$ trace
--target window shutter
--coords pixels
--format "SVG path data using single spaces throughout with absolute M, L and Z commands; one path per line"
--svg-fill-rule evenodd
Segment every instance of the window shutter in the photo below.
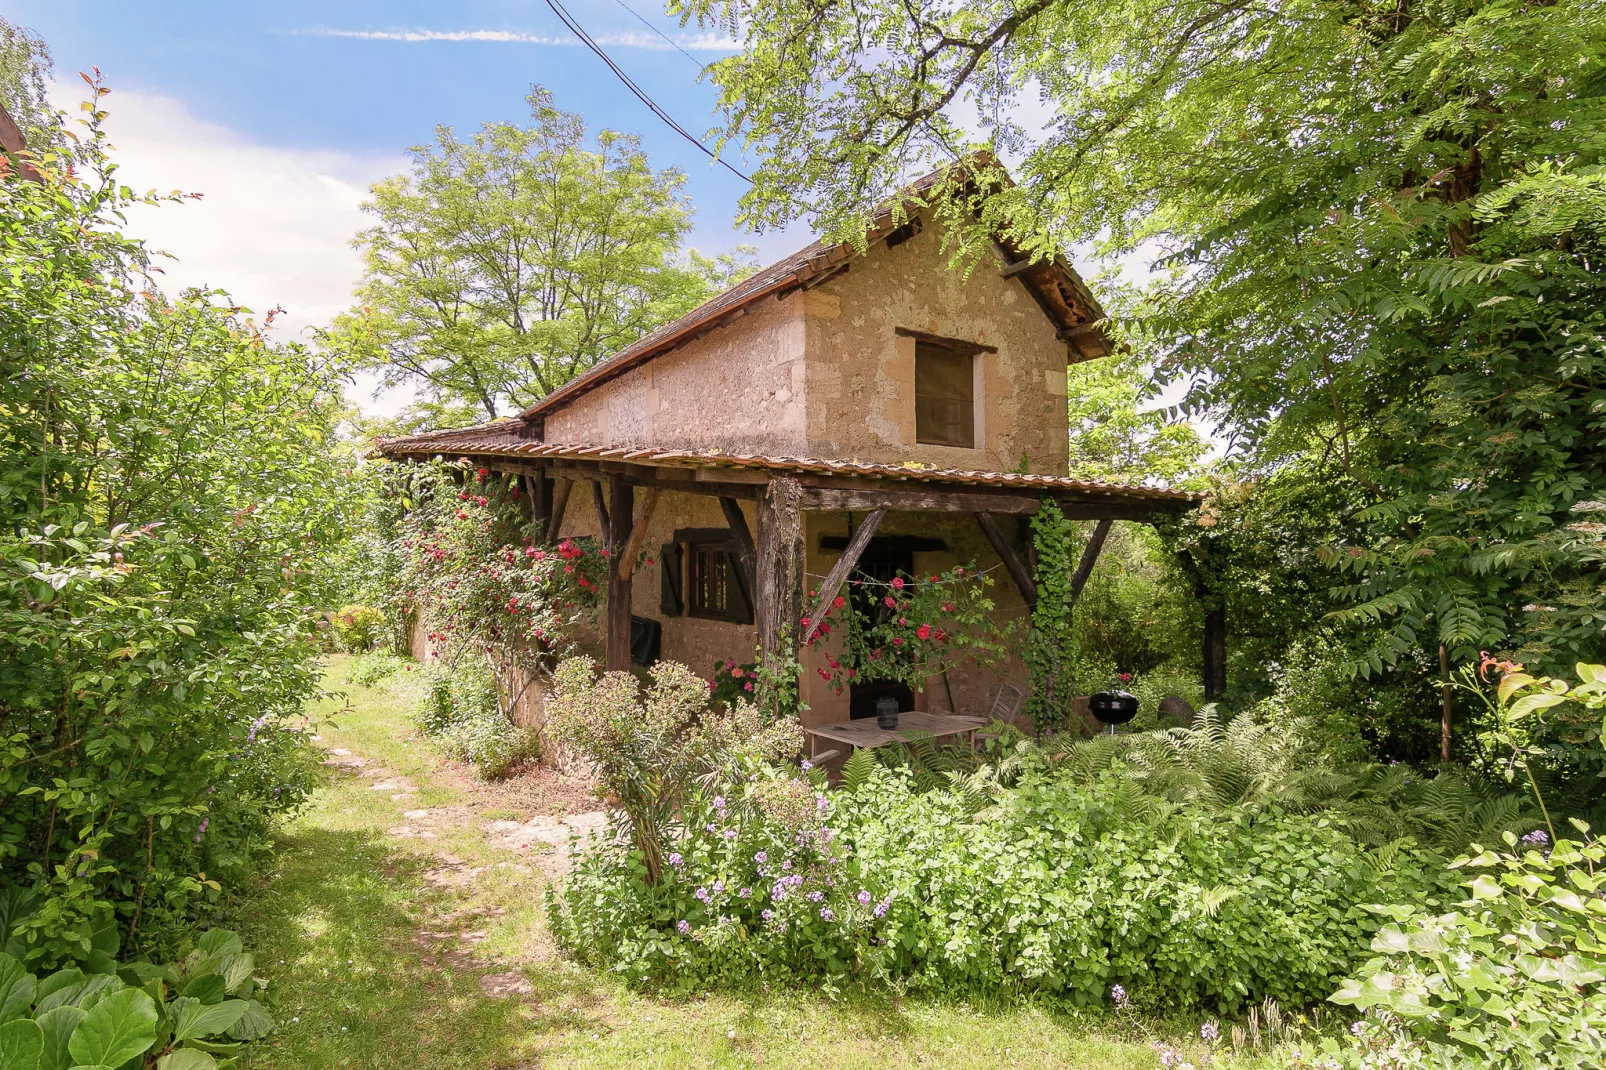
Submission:
M 740 566 L 740 559 L 735 552 L 726 551 L 724 555 L 724 564 L 727 580 L 727 619 L 733 623 L 744 624 L 754 624 L 754 617 L 751 594 L 747 587 L 747 580 Z
M 660 613 L 667 617 L 681 617 L 684 612 L 683 590 L 682 543 L 669 541 L 661 546 L 659 556 L 661 582 L 660 601 Z

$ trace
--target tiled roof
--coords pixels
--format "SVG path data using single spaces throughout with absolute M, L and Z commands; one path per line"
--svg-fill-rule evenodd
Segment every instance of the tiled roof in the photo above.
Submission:
M 551 393 L 520 414 L 525 419 L 538 418 L 572 401 L 575 397 L 655 357 L 742 313 L 761 298 L 785 292 L 829 273 L 850 259 L 854 251 L 849 243 L 827 245 L 818 241 L 764 268 L 686 314 L 652 332 Z M 1083 325 L 1065 320 L 1100 321 L 1105 315 L 1076 272 L 1061 257 L 1036 263 L 1019 273 L 1048 315 L 1059 320 L 1063 330 Z M 905 198 L 918 198 L 951 176 L 949 169 L 929 173 L 905 189 Z M 1083 330 L 1080 338 L 1071 341 L 1085 357 L 1109 352 L 1101 336 Z M 890 205 L 878 215 L 867 239 L 877 241 L 893 230 L 896 220 Z
M 847 460 L 728 453 L 716 450 L 680 450 L 657 447 L 624 447 L 540 442 L 521 436 L 524 425 L 514 419 L 451 431 L 440 431 L 381 441 L 378 452 L 393 457 L 444 456 L 478 458 L 514 457 L 535 460 L 544 458 L 630 462 L 649 466 L 703 469 L 759 469 L 783 473 L 846 476 L 936 484 L 980 486 L 1031 491 L 1065 491 L 1132 501 L 1170 501 L 1182 504 L 1198 501 L 1199 494 L 1159 487 L 1131 486 L 1048 475 L 921 467 Z

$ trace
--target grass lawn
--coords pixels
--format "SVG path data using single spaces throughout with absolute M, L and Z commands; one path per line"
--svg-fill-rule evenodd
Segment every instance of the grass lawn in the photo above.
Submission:
M 527 853 L 499 847 L 482 827 L 496 819 L 526 819 L 542 807 L 516 789 L 479 786 L 414 736 L 388 685 L 366 688 L 347 683 L 348 658 L 330 658 L 329 684 L 346 698 L 321 703 L 319 715 L 339 714 L 319 730 L 323 744 L 370 760 L 365 770 L 335 769 L 309 809 L 286 833 L 274 867 L 239 907 L 240 928 L 275 996 L 280 1029 L 249 1052 L 247 1070 L 332 1068 L 655 1067 L 884 1067 L 889 1066 L 1150 1068 L 1159 1064 L 1147 1041 L 1100 1017 L 1080 1018 L 1026 1003 L 990 1005 L 861 994 L 834 1000 L 806 992 L 728 994 L 688 1000 L 662 1000 L 639 995 L 556 955 L 547 933 L 541 895 L 547 879 Z

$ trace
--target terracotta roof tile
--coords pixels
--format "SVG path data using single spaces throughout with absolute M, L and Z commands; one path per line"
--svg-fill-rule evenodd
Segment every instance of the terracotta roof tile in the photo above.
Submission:
M 792 474 L 822 474 L 961 486 L 1072 491 L 1131 500 L 1193 502 L 1202 496 L 1191 492 L 1158 487 L 1132 486 L 1049 475 L 922 467 L 851 460 L 729 453 L 715 450 L 684 450 L 660 448 L 628 448 L 571 443 L 543 443 L 519 436 L 519 421 L 507 420 L 473 427 L 380 441 L 377 452 L 393 458 L 441 456 L 474 458 L 583 459 L 619 458 L 656 467 L 756 469 Z

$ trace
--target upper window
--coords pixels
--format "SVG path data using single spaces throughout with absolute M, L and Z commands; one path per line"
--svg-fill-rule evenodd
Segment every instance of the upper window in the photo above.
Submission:
M 919 443 L 975 448 L 974 378 L 975 350 L 958 343 L 952 346 L 933 341 L 917 340 L 915 344 L 915 377 L 916 439 Z

